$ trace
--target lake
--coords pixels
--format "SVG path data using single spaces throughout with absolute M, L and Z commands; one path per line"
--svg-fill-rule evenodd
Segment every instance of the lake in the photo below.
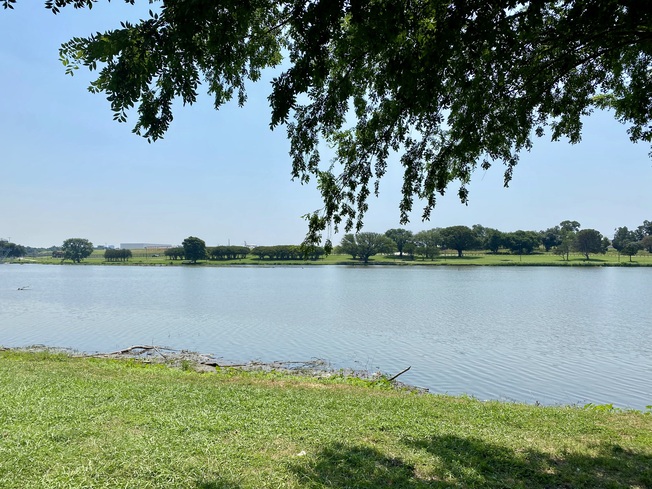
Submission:
M 641 410 L 652 403 L 652 320 L 650 316 L 651 269 L 638 268 L 494 267 L 347 267 L 341 266 L 233 267 L 53 266 L 0 264 L 0 345 L 14 347 L 42 344 L 91 352 L 116 350 L 137 344 L 152 344 L 210 354 L 228 361 L 303 361 L 322 358 L 334 368 L 364 369 L 393 374 L 412 366 L 399 380 L 440 393 L 467 394 L 478 398 L 549 404 L 607 404 Z

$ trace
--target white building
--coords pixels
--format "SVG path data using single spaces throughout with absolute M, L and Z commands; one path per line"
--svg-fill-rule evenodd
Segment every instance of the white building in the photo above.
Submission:
M 121 243 L 120 246 L 121 249 L 137 250 L 154 248 L 158 249 L 163 248 L 172 248 L 173 246 L 169 244 L 142 243 Z

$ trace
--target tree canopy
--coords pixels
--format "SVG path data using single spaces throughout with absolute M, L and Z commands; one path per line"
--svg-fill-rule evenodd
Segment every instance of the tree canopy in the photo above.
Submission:
M 24 246 L 4 240 L 0 239 L 0 262 L 6 258 L 17 258 L 25 256 L 27 252 L 26 248 Z
M 608 246 L 608 242 L 604 243 L 602 234 L 594 229 L 584 229 L 577 232 L 575 237 L 574 248 L 579 252 L 584 254 L 588 261 L 590 253 L 602 253 L 606 252 L 606 248 L 605 244 Z
M 91 255 L 93 251 L 93 245 L 89 240 L 82 238 L 69 238 L 64 241 L 61 248 L 63 254 L 63 258 L 71 260 L 76 263 L 80 263 L 85 258 Z
M 466 226 L 450 226 L 441 230 L 441 234 L 443 243 L 446 247 L 457 251 L 459 257 L 463 257 L 463 251 L 466 250 L 472 249 L 479 244 L 479 239 L 472 229 Z
M 190 261 L 192 263 L 196 263 L 198 260 L 206 258 L 207 252 L 205 243 L 202 239 L 192 236 L 191 236 L 183 240 L 182 244 L 185 259 Z
M 358 259 L 367 264 L 370 257 L 380 253 L 391 253 L 396 249 L 396 245 L 393 240 L 383 234 L 371 232 L 362 232 L 355 234 L 345 234 L 341 241 L 340 247 L 341 253 L 350 254 L 354 259 Z
M 582 118 L 597 108 L 612 109 L 617 119 L 628 124 L 631 141 L 652 141 L 652 70 L 652 4 L 647 0 L 264 0 L 217 2 L 210 0 L 160 0 L 147 18 L 135 23 L 124 22 L 114 30 L 71 39 L 61 47 L 61 58 L 70 73 L 82 65 L 99 71 L 89 90 L 106 94 L 117 121 L 125 122 L 130 109 L 138 108 L 134 131 L 153 141 L 163 136 L 173 120 L 173 102 L 195 103 L 201 84 L 213 96 L 216 109 L 235 96 L 241 105 L 246 101 L 245 83 L 258 80 L 263 69 L 276 68 L 270 96 L 271 127 L 285 125 L 289 139 L 293 177 L 304 183 L 315 180 L 323 199 L 323 208 L 309 214 L 308 242 L 317 243 L 328 226 L 360 231 L 372 191 L 376 193 L 391 156 L 395 154 L 404 170 L 399 222 L 407 223 L 415 201 L 422 201 L 422 217 L 427 220 L 438 199 L 452 184 L 457 185 L 459 198 L 466 204 L 471 173 L 479 166 L 485 170 L 497 162 L 504 164 L 504 183 L 509 184 L 520 153 L 532 147 L 534 137 L 567 138 L 572 144 L 581 140 Z M 65 6 L 91 7 L 96 0 L 46 0 L 45 5 L 55 13 Z M 334 161 L 322 162 L 323 142 L 334 148 Z M 17 0 L 1 0 L 6 9 Z

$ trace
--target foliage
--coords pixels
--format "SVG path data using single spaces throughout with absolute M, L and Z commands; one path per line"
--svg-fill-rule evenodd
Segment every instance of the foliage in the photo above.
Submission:
M 603 253 L 606 251 L 603 246 L 603 237 L 601 233 L 594 229 L 585 229 L 577 232 L 575 238 L 574 245 L 574 249 L 579 252 L 584 254 L 588 261 L 590 253 Z
M 185 254 L 185 250 L 182 246 L 179 246 L 175 247 L 169 248 L 164 251 L 164 255 L 170 259 L 171 260 L 184 259 Z
M 519 230 L 514 232 L 504 234 L 504 240 L 505 246 L 510 249 L 513 253 L 520 254 L 530 254 L 540 245 L 541 241 L 540 235 L 533 231 L 525 231 Z
M 549 228 L 544 231 L 540 231 L 541 238 L 541 242 L 544 247 L 546 252 L 548 252 L 553 248 L 560 245 L 562 242 L 562 232 L 560 226 L 554 226 L 556 227 Z
M 318 247 L 303 247 L 299 245 L 277 245 L 273 246 L 259 246 L 250 251 L 261 260 L 267 258 L 273 260 L 303 260 L 307 259 L 312 260 L 317 260 L 325 254 L 324 248 Z
M 612 241 L 612 246 L 620 253 L 627 244 L 637 241 L 637 237 L 635 231 L 629 231 L 627 227 L 618 227 L 615 231 L 614 237 Z
M 648 235 L 650 236 L 645 236 L 640 242 L 641 246 L 645 249 L 650 253 L 652 253 L 652 235 Z
M 632 256 L 637 255 L 641 248 L 641 245 L 637 242 L 629 242 L 624 246 L 623 246 L 621 250 L 620 250 L 622 254 L 629 256 L 629 260 L 631 263 L 632 259 Z
M 638 230 L 635 231 L 637 239 L 640 240 L 647 236 L 652 236 L 652 221 L 644 220 L 643 224 L 636 229 Z
M 380 253 L 391 253 L 396 250 L 396 246 L 393 240 L 382 234 L 371 232 L 362 232 L 355 234 L 347 234 L 343 237 L 340 245 L 340 249 L 342 253 L 351 255 L 354 259 L 358 259 L 367 264 L 370 257 Z
M 120 261 L 124 262 L 128 261 L 128 259 L 132 257 L 132 251 L 129 249 L 106 249 L 104 253 L 104 257 L 106 261 L 113 262 Z
M 216 260 L 227 260 L 242 259 L 246 258 L 250 251 L 249 247 L 243 246 L 221 246 L 211 247 L 207 249 L 207 253 L 211 259 Z
M 81 238 L 71 238 L 64 241 L 61 250 L 63 254 L 63 258 L 71 260 L 76 263 L 80 262 L 91 255 L 93 251 L 93 245 L 89 240 Z
M 561 256 L 563 260 L 569 261 L 569 255 L 571 251 L 575 250 L 576 246 L 576 236 L 581 226 L 579 222 L 575 221 L 565 220 L 560 223 L 558 227 L 559 229 L 559 235 L 557 238 L 558 244 L 554 246 L 554 253 Z
M 26 248 L 24 246 L 5 240 L 0 240 L 0 260 L 7 258 L 19 258 L 25 256 L 27 252 Z
M 397 228 L 395 229 L 391 229 L 385 232 L 385 236 L 389 238 L 395 243 L 397 251 L 399 252 L 399 256 L 403 256 L 404 248 L 408 245 L 413 242 L 413 234 L 411 231 L 401 228 Z
M 637 228 L 634 232 L 636 237 L 640 242 L 642 248 L 646 249 L 650 253 L 652 253 L 652 221 L 644 220 L 643 224 Z
M 566 220 L 561 222 L 559 226 L 562 233 L 574 233 L 578 232 L 581 226 L 579 222 L 575 221 Z
M 504 245 L 504 235 L 496 229 L 485 227 L 479 224 L 473 224 L 472 229 L 476 236 L 477 240 L 476 247 L 483 249 L 487 249 L 495 253 L 500 247 Z
M 432 259 L 439 254 L 440 247 L 443 243 L 440 231 L 440 229 L 433 229 L 421 231 L 414 235 L 415 250 L 415 254 L 428 259 Z
M 206 246 L 204 241 L 196 237 L 191 236 L 183 240 L 182 247 L 183 245 L 185 259 L 190 261 L 191 263 L 195 263 L 199 260 L 206 258 Z
M 473 230 L 466 226 L 453 226 L 441 229 L 440 233 L 442 237 L 443 245 L 447 248 L 457 250 L 459 258 L 463 256 L 463 251 L 476 248 L 479 244 L 477 237 Z
M 106 93 L 116 120 L 123 122 L 135 106 L 138 116 L 134 131 L 153 141 L 163 136 L 172 122 L 175 98 L 192 105 L 202 84 L 213 97 L 216 109 L 236 95 L 239 104 L 245 103 L 247 80 L 258 81 L 262 69 L 277 68 L 270 96 L 271 126 L 286 125 L 294 177 L 304 183 L 314 179 L 323 197 L 324 208 L 308 216 L 310 242 L 317 242 L 329 224 L 360 231 L 371 192 L 378 193 L 378 183 L 387 171 L 388 162 L 395 152 L 404 170 L 400 223 L 407 223 L 416 198 L 423 201 L 423 218 L 428 219 L 437 199 L 453 183 L 462 202 L 468 202 L 468 187 L 473 171 L 501 161 L 505 166 L 504 183 L 509 184 L 520 153 L 533 147 L 533 137 L 568 138 L 573 144 L 581 140 L 582 118 L 597 108 L 611 108 L 618 120 L 628 124 L 631 141 L 651 141 L 652 106 L 650 8 L 643 0 L 499 0 L 491 1 L 441 0 L 407 1 L 258 0 L 247 2 L 221 2 L 218 9 L 208 0 L 162 1 L 160 7 L 136 24 L 125 22 L 117 29 L 68 41 L 59 52 L 69 74 L 82 65 L 99 71 L 89 90 Z M 46 0 L 46 6 L 56 13 L 64 6 L 92 7 L 94 0 Z M 324 141 L 334 147 L 334 162 L 323 165 L 320 149 Z M 16 0 L 2 0 L 6 9 Z
M 564 257 L 566 261 L 568 261 L 570 252 L 573 250 L 574 235 L 567 234 L 563 236 L 562 240 L 559 245 L 554 248 L 554 253 L 561 256 L 563 261 Z

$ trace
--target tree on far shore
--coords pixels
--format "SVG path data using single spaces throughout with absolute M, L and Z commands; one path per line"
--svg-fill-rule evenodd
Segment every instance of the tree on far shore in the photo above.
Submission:
M 632 259 L 632 256 L 636 255 L 639 251 L 641 249 L 641 245 L 637 242 L 629 242 L 619 251 L 623 254 L 629 256 L 629 260 L 631 263 Z
M 447 248 L 456 250 L 459 258 L 463 256 L 463 251 L 473 249 L 478 246 L 478 240 L 474 231 L 470 228 L 466 226 L 452 226 L 439 230 L 444 244 Z
M 185 259 L 189 261 L 194 264 L 201 259 L 205 259 L 207 255 L 205 242 L 199 238 L 191 236 L 183 240 L 182 247 L 183 245 Z
M 170 259 L 171 260 L 183 259 L 184 258 L 184 254 L 185 252 L 183 247 L 181 246 L 177 246 L 175 247 L 169 248 L 164 251 L 164 255 Z
M 62 247 L 63 258 L 71 260 L 76 263 L 80 263 L 84 259 L 91 255 L 93 251 L 93 245 L 89 240 L 81 238 L 71 238 L 64 241 Z
M 391 239 L 395 244 L 400 257 L 402 258 L 405 246 L 412 242 L 413 238 L 413 232 L 402 228 L 397 228 L 395 229 L 391 229 L 385 232 L 385 236 Z
M 367 264 L 370 257 L 380 253 L 391 253 L 396 250 L 396 246 L 393 240 L 382 234 L 371 232 L 363 232 L 355 234 L 346 234 L 342 239 L 340 246 L 341 252 L 352 255 L 354 259 L 358 259 Z
M 606 251 L 603 247 L 603 237 L 601 233 L 594 229 L 584 229 L 576 233 L 574 245 L 575 250 L 585 255 L 586 260 L 589 260 L 589 253 L 602 253 Z

